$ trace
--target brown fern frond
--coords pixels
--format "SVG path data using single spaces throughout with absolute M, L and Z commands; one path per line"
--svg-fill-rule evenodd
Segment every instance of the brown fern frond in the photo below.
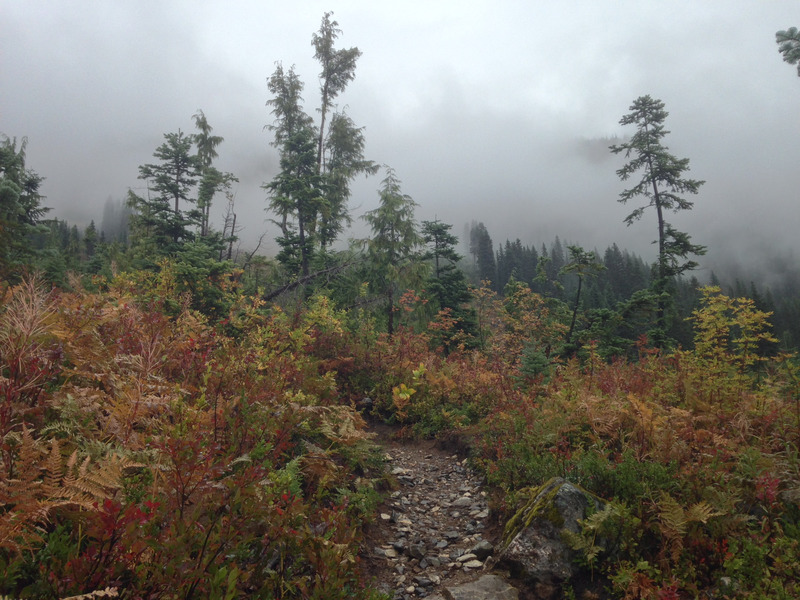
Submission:
M 57 438 L 51 439 L 51 450 L 42 466 L 44 473 L 42 478 L 41 495 L 48 497 L 56 494 L 62 484 L 63 472 L 63 461 L 59 442 Z
M 126 470 L 144 466 L 139 463 L 116 453 L 108 454 L 94 464 L 89 456 L 79 462 L 78 452 L 74 451 L 66 458 L 62 455 L 61 444 L 57 439 L 48 440 L 49 452 L 43 449 L 44 442 L 36 439 L 26 427 L 19 433 L 14 470 L 15 475 L 8 472 L 0 472 L 0 505 L 5 510 L 0 516 L 0 548 L 17 553 L 41 541 L 40 526 L 50 521 L 55 510 L 64 507 L 92 510 L 98 502 L 110 497 L 120 488 Z M 1 462 L 0 469 L 5 469 L 5 462 Z
M 664 537 L 672 560 L 677 562 L 684 547 L 684 539 L 691 523 L 707 523 L 709 519 L 724 514 L 714 509 L 711 505 L 704 501 L 698 502 L 685 510 L 674 498 L 663 492 L 659 505 L 659 526 Z
M 681 536 L 685 535 L 689 521 L 685 511 L 676 500 L 666 493 L 662 493 L 662 497 L 659 503 L 659 513 L 658 517 L 662 527 L 662 531 L 670 537 Z
M 300 457 L 299 464 L 303 479 L 309 490 L 325 488 L 329 482 L 336 479 L 340 468 L 336 464 L 323 450 L 319 452 L 311 452 Z
M 0 316 L 0 345 L 26 343 L 48 333 L 55 314 L 55 307 L 53 306 L 51 294 L 45 291 L 38 277 L 32 277 L 13 287 L 10 291 L 10 296 L 4 304 L 4 309 Z
M 35 526 L 41 519 L 42 482 L 40 476 L 48 457 L 44 457 L 40 445 L 27 428 L 23 427 L 22 431 L 17 435 L 16 458 L 13 464 L 13 473 L 7 469 L 6 461 L 0 462 L 0 504 L 5 509 L 0 518 L 0 548 L 18 552 L 31 547 L 41 539 Z
M 670 556 L 673 561 L 677 561 L 679 558 L 684 546 L 684 537 L 686 533 L 689 521 L 688 521 L 684 510 L 676 500 L 666 493 L 662 493 L 661 499 L 659 503 L 659 527 L 665 539 L 665 544 Z
M 370 439 L 375 436 L 365 430 L 366 423 L 359 413 L 347 406 L 305 406 L 295 405 L 294 408 L 298 411 L 313 417 L 317 420 L 316 425 L 322 434 L 330 440 L 347 445 L 351 445 L 364 440 Z
M 64 485 L 67 494 L 77 497 L 82 495 L 93 502 L 104 500 L 113 496 L 114 492 L 122 487 L 122 480 L 126 470 L 143 467 L 144 465 L 128 458 L 117 454 L 109 454 L 99 465 L 92 465 L 91 459 L 87 456 L 78 468 L 74 467 L 76 461 L 71 456 L 70 461 L 72 465 L 69 476 L 65 478 Z
M 590 426 L 594 434 L 604 438 L 614 437 L 619 434 L 620 426 L 620 416 L 619 407 L 617 402 L 611 402 L 607 399 L 602 399 L 595 396 L 590 396 L 583 399 L 581 407 L 585 412 Z
M 717 511 L 705 501 L 702 501 L 691 506 L 685 513 L 686 520 L 689 522 L 698 522 L 704 524 L 708 522 L 708 520 L 714 517 L 720 516 L 724 513 Z

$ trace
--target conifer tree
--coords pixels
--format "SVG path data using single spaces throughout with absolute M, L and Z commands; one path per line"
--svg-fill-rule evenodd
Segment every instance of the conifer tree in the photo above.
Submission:
M 194 235 L 190 228 L 191 223 L 184 208 L 196 202 L 193 193 L 200 171 L 199 158 L 191 152 L 194 138 L 179 132 L 164 134 L 165 142 L 156 149 L 153 156 L 158 159 L 158 163 L 146 164 L 139 167 L 139 178 L 148 182 L 146 195 L 139 195 L 130 190 L 128 196 L 128 205 L 133 211 L 130 220 L 133 245 L 141 260 L 147 263 L 154 261 L 157 257 L 173 254 L 178 251 L 182 243 L 192 240 Z
M 350 196 L 350 183 L 357 174 L 374 174 L 379 167 L 364 157 L 365 142 L 363 133 L 344 112 L 336 112 L 334 102 L 355 76 L 355 65 L 361 53 L 357 48 L 336 49 L 334 45 L 341 32 L 336 21 L 331 19 L 332 13 L 324 13 L 319 32 L 312 35 L 312 45 L 322 69 L 319 75 L 320 88 L 319 125 L 304 111 L 302 93 L 304 85 L 292 66 L 287 72 L 279 63 L 269 82 L 269 91 L 274 95 L 267 103 L 276 119 L 268 127 L 276 135 L 272 145 L 279 149 L 281 172 L 263 187 L 269 191 L 269 208 L 278 215 L 277 224 L 282 228 L 278 241 L 282 248 L 278 258 L 294 276 L 308 277 L 313 259 L 335 241 L 350 221 L 347 203 Z
M 15 279 L 21 274 L 20 267 L 28 263 L 35 253 L 29 242 L 29 236 L 41 229 L 40 222 L 49 209 L 41 205 L 43 198 L 39 190 L 44 179 L 26 166 L 26 155 L 27 139 L 23 138 L 18 148 L 16 140 L 3 135 L 0 139 L 0 279 Z
M 394 333 L 394 314 L 396 310 L 396 301 L 403 289 L 420 280 L 423 264 L 418 250 L 422 242 L 414 217 L 414 210 L 417 205 L 410 196 L 402 193 L 400 181 L 392 169 L 388 169 L 380 191 L 380 203 L 379 207 L 366 213 L 363 218 L 369 225 L 374 236 L 366 242 L 371 270 L 371 286 L 375 293 L 384 297 L 387 321 L 387 330 L 390 336 Z
M 569 261 L 559 270 L 563 274 L 575 274 L 578 278 L 578 284 L 576 292 L 570 326 L 566 338 L 565 345 L 568 346 L 571 342 L 576 323 L 577 315 L 580 305 L 583 282 L 586 277 L 595 276 L 606 267 L 600 262 L 594 252 L 587 252 L 582 247 L 575 245 L 568 245 Z
M 230 173 L 222 172 L 213 166 L 214 159 L 218 157 L 217 147 L 224 141 L 223 137 L 210 134 L 213 129 L 201 109 L 193 117 L 198 133 L 193 134 L 191 138 L 196 147 L 196 153 L 199 170 L 199 181 L 196 205 L 196 213 L 192 215 L 198 226 L 198 234 L 202 239 L 210 236 L 210 211 L 214 195 L 221 190 L 230 189 L 231 184 L 239 180 Z
M 788 63 L 793 65 L 797 65 L 798 75 L 800 77 L 800 32 L 797 27 L 790 27 L 789 29 L 776 32 L 776 42 L 779 47 L 779 51 L 783 56 L 783 60 Z
M 276 134 L 273 144 L 280 149 L 280 171 L 271 182 L 262 186 L 270 193 L 269 208 L 280 218 L 276 223 L 281 227 L 281 235 L 277 240 L 282 249 L 278 256 L 279 260 L 289 269 L 292 275 L 309 276 L 311 258 L 316 246 L 316 227 L 325 202 L 322 179 L 318 172 L 315 157 L 315 132 L 312 119 L 302 109 L 302 90 L 304 86 L 292 67 L 286 73 L 279 64 L 269 81 L 269 89 L 275 96 L 267 103 L 273 107 L 272 113 L 277 118 L 269 128 Z
M 667 222 L 665 213 L 691 209 L 694 204 L 684 198 L 683 194 L 697 194 L 703 181 L 684 178 L 684 172 L 689 170 L 689 158 L 677 159 L 661 141 L 669 133 L 663 125 L 668 114 L 663 102 L 647 95 L 637 98 L 630 107 L 630 112 L 620 120 L 620 125 L 636 125 L 636 132 L 627 142 L 609 147 L 614 154 L 622 153 L 630 161 L 616 172 L 623 182 L 638 174 L 639 178 L 636 184 L 620 194 L 619 200 L 622 204 L 641 196 L 647 203 L 633 210 L 624 220 L 629 225 L 641 218 L 647 208 L 653 207 L 656 211 L 658 230 L 658 255 L 653 290 L 658 298 L 658 304 L 656 328 L 653 332 L 656 345 L 665 344 L 666 320 L 669 282 L 674 277 L 697 266 L 696 262 L 688 259 L 688 255 L 701 255 L 705 253 L 705 246 L 692 244 L 689 235 L 678 231 Z
M 436 221 L 422 221 L 422 238 L 427 247 L 426 252 L 422 255 L 422 259 L 431 261 L 433 266 L 430 276 L 426 285 L 426 289 L 435 299 L 439 309 L 449 309 L 454 317 L 462 322 L 471 318 L 463 309 L 463 305 L 471 298 L 464 273 L 458 268 L 457 264 L 462 258 L 455 249 L 458 243 L 458 238 L 450 233 L 452 225 Z
M 470 251 L 477 264 L 479 281 L 491 281 L 495 290 L 497 285 L 497 269 L 496 262 L 492 240 L 485 225 L 481 222 L 472 226 L 470 233 Z

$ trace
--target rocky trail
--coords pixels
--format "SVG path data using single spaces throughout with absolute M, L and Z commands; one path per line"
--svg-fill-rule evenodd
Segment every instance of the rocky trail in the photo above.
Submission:
M 499 535 L 498 526 L 490 521 L 487 494 L 482 489 L 480 476 L 470 469 L 465 458 L 430 441 L 400 441 L 393 439 L 385 429 L 376 437 L 385 450 L 391 472 L 399 486 L 380 508 L 377 519 L 367 530 L 362 555 L 362 564 L 368 580 L 372 580 L 371 586 L 397 600 L 428 598 L 432 600 L 479 600 L 486 599 L 515 600 L 524 597 L 503 579 L 489 573 Z

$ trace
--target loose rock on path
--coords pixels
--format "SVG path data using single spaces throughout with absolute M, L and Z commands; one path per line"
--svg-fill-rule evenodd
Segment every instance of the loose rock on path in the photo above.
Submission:
M 427 597 L 431 600 L 458 598 L 459 585 L 477 580 L 486 574 L 485 567 L 494 553 L 496 538 L 494 530 L 490 525 L 487 494 L 482 490 L 480 477 L 468 467 L 466 458 L 438 448 L 434 442 L 402 442 L 390 439 L 383 430 L 379 438 L 386 451 L 390 471 L 398 483 L 398 488 L 380 508 L 376 522 L 367 529 L 362 555 L 362 562 L 368 580 L 372 578 L 371 586 L 397 600 L 410 600 Z M 516 591 L 510 588 L 506 597 L 513 598 Z

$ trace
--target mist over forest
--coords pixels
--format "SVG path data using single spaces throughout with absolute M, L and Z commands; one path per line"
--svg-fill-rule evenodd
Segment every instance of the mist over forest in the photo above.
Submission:
M 691 159 L 692 175 L 707 182 L 691 214 L 675 216 L 676 224 L 709 248 L 696 275 L 705 282 L 713 272 L 727 280 L 752 279 L 759 285 L 773 284 L 773 265 L 794 260 L 798 251 L 792 228 L 800 216 L 795 202 L 797 141 L 795 111 L 798 82 L 787 76 L 771 37 L 784 24 L 789 3 L 743 3 L 717 8 L 682 5 L 667 16 L 634 2 L 613 7 L 578 2 L 562 9 L 481 3 L 464 12 L 449 6 L 364 7 L 357 3 L 334 10 L 342 28 L 342 43 L 362 50 L 355 78 L 337 104 L 365 131 L 365 157 L 395 169 L 407 193 L 419 203 L 418 217 L 452 223 L 458 236 L 472 219 L 485 223 L 496 240 L 517 239 L 534 244 L 560 237 L 600 251 L 614 242 L 653 261 L 655 231 L 645 225 L 624 227 L 625 207 L 615 203 L 622 186 L 614 173 L 621 162 L 607 151 L 609 142 L 629 134 L 617 123 L 632 99 L 647 92 L 667 103 L 670 149 Z M 107 198 L 124 203 L 128 189 L 141 190 L 137 167 L 150 161 L 165 132 L 193 129 L 191 115 L 201 108 L 224 141 L 218 167 L 238 177 L 234 192 L 244 225 L 239 233 L 242 251 L 254 247 L 266 231 L 262 252 L 278 252 L 262 186 L 279 171 L 279 159 L 266 126 L 271 123 L 266 82 L 276 62 L 295 66 L 305 84 L 304 101 L 313 106 L 318 72 L 308 45 L 309 24 L 328 8 L 313 2 L 289 14 L 274 5 L 241 4 L 228 10 L 213 2 L 190 15 L 179 11 L 180 4 L 142 8 L 110 6 L 83 11 L 48 2 L 34 8 L 12 2 L 3 8 L 5 55 L 16 57 L 2 73 L 5 91 L 0 129 L 9 136 L 29 137 L 28 160 L 45 178 L 41 188 L 53 216 L 83 228 L 98 221 Z M 350 206 L 356 218 L 378 204 L 379 177 L 354 179 Z M 582 28 L 585 46 L 557 44 Z M 364 236 L 363 223 L 358 218 L 341 239 Z M 212 222 L 221 229 L 224 205 L 212 208 Z M 644 36 L 639 23 L 650 23 Z M 409 46 L 411 37 L 425 41 Z

